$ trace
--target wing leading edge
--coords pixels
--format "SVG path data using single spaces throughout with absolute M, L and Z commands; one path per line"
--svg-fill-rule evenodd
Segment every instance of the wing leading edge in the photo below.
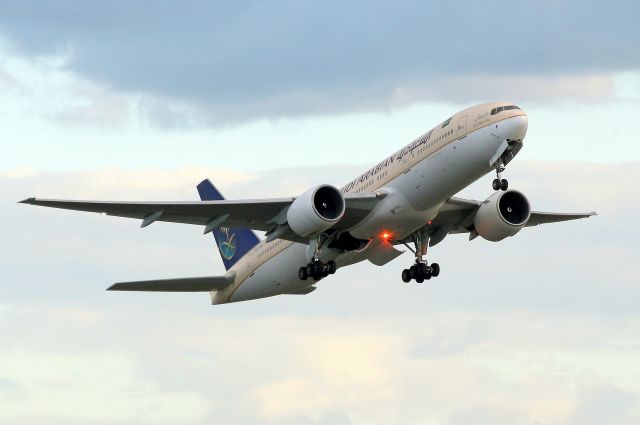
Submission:
M 267 232 L 274 229 L 286 215 L 287 210 L 295 198 L 284 198 L 182 202 L 123 202 L 43 199 L 31 197 L 19 203 L 54 208 L 99 213 L 114 216 L 137 219 L 141 220 L 141 227 L 145 227 L 157 221 L 197 225 L 202 225 L 209 231 L 214 227 L 238 227 Z M 344 229 L 354 225 L 366 217 L 375 208 L 380 198 L 378 194 L 345 195 L 346 208 L 344 217 L 336 224 L 335 228 Z M 309 243 L 308 238 L 302 238 L 289 229 L 278 234 L 278 238 L 303 243 Z

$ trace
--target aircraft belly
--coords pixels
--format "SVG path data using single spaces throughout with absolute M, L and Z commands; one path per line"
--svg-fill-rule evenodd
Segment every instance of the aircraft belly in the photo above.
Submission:
M 444 201 L 487 173 L 491 171 L 488 160 L 495 151 L 500 141 L 489 127 L 477 131 L 444 147 L 438 152 L 416 164 L 407 172 L 397 177 L 382 188 L 389 193 L 369 217 L 349 231 L 353 236 L 361 239 L 373 238 L 383 231 L 393 232 L 395 238 L 403 238 L 424 225 L 426 221 L 435 217 Z
M 355 237 L 361 239 L 371 239 L 376 238 L 384 231 L 392 233 L 394 238 L 403 238 L 417 228 L 423 226 L 425 222 L 425 212 L 427 215 L 431 212 L 420 211 L 416 210 L 406 197 L 401 189 L 396 189 L 388 188 L 386 190 L 388 194 L 376 207 L 373 213 L 355 227 L 349 230 L 350 234 Z M 433 211 L 434 215 L 438 211 Z
M 490 134 L 490 130 L 479 130 L 464 138 L 451 143 L 435 154 L 416 165 L 409 174 L 411 175 L 411 186 L 402 189 L 409 201 L 417 210 L 429 209 L 455 194 L 490 171 L 488 160 L 495 151 L 498 139 Z
M 273 257 L 260 266 L 250 275 L 245 280 L 230 297 L 229 301 L 234 302 L 267 297 L 292 292 L 306 287 L 313 283 L 313 281 L 303 281 L 298 278 L 298 271 L 299 267 L 307 263 L 306 254 L 306 246 L 295 243 L 277 255 Z

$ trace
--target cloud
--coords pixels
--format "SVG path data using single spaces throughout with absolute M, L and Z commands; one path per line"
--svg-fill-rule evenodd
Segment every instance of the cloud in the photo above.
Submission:
M 521 411 L 512 407 L 508 407 L 501 403 L 496 403 L 495 405 L 481 406 L 471 406 L 457 410 L 448 418 L 447 425 L 466 425 L 470 423 L 478 425 L 508 425 L 510 424 L 523 425 L 531 423 L 527 416 Z
M 86 333 L 83 339 L 69 338 L 82 324 L 71 320 L 64 328 L 54 325 L 66 319 L 52 317 L 49 331 L 55 337 L 36 340 L 31 325 L 20 335 L 3 334 L 4 341 L 15 346 L 14 352 L 0 352 L 4 367 L 0 371 L 25 392 L 17 401 L 0 392 L 0 416 L 12 413 L 26 419 L 36 410 L 46 419 L 38 423 L 48 424 L 63 414 L 71 419 L 102 420 L 104 424 L 127 423 L 134 419 L 147 423 L 169 423 L 182 411 L 182 424 L 210 423 L 212 419 L 234 424 L 344 423 L 363 424 L 379 421 L 392 424 L 444 423 L 457 424 L 477 415 L 478 423 L 574 424 L 600 407 L 605 410 L 595 418 L 619 418 L 622 425 L 636 421 L 640 386 L 630 373 L 637 359 L 637 321 L 633 326 L 599 320 L 592 326 L 584 326 L 590 316 L 570 317 L 497 312 L 481 313 L 385 312 L 384 316 L 336 316 L 330 313 L 317 317 L 271 313 L 254 318 L 232 317 L 203 309 L 174 307 L 167 320 L 167 309 L 144 305 L 125 310 L 104 306 L 112 319 Z M 445 338 L 466 339 L 469 327 L 474 327 L 479 335 L 461 349 L 439 357 L 414 357 L 410 347 L 425 340 L 424 330 L 437 330 Z M 22 317 L 10 317 L 8 322 L 15 326 Z M 627 355 L 620 355 L 620 346 L 626 344 Z M 44 397 L 53 389 L 59 389 L 56 395 Z
M 14 119 L 35 118 L 44 118 L 63 128 L 76 126 L 117 129 L 122 129 L 134 118 L 135 104 L 135 97 L 122 94 L 108 89 L 103 85 L 97 84 L 85 78 L 80 78 L 71 71 L 65 69 L 64 64 L 69 60 L 66 55 L 59 56 L 53 55 L 37 58 L 27 58 L 11 53 L 11 49 L 0 39 L 0 54 L 3 58 L 0 62 L 0 86 L 3 90 L 3 101 L 0 107 L 0 113 Z
M 77 420 L 123 423 L 138 418 L 149 424 L 169 424 L 181 421 L 193 424 L 208 413 L 208 402 L 201 395 L 175 391 L 162 391 L 151 383 L 142 381 L 137 378 L 129 360 L 117 354 L 108 353 L 83 355 L 66 353 L 31 352 L 19 350 L 0 350 L 0 360 L 3 366 L 1 374 L 20 384 L 20 395 L 16 397 L 0 392 L 0 420 L 27 419 L 30 415 L 46 417 L 48 423 L 57 418 L 71 418 Z
M 387 401 L 390 396 L 389 384 L 394 380 L 391 371 L 383 366 L 404 355 L 404 337 L 381 332 L 365 325 L 342 325 L 330 329 L 314 320 L 307 321 L 308 333 L 300 334 L 286 356 L 290 362 L 298 363 L 299 367 L 293 374 L 284 371 L 282 376 L 260 386 L 254 391 L 260 415 L 270 421 L 274 421 L 297 416 L 319 414 L 361 405 L 365 394 L 368 403 L 381 403 Z
M 197 199 L 196 185 L 205 178 L 210 177 L 222 189 L 230 186 L 234 187 L 257 179 L 258 175 L 234 170 L 193 166 L 185 166 L 174 170 L 150 169 L 127 170 L 118 168 L 109 168 L 92 171 L 64 173 L 55 173 L 39 172 L 29 169 L 17 169 L 0 172 L 0 177 L 12 185 L 12 193 L 19 197 L 20 190 L 29 190 L 33 193 L 40 193 L 39 197 L 49 192 L 49 197 L 95 197 L 95 193 L 101 193 L 101 197 L 142 197 L 146 199 L 156 199 L 163 196 L 178 196 L 182 199 L 189 200 Z
M 576 407 L 574 412 L 567 423 L 571 425 L 601 425 L 606 424 L 617 425 L 634 424 L 637 420 L 637 414 L 639 395 L 636 393 L 625 391 L 618 388 L 607 385 L 601 385 L 582 389 L 581 397 Z
M 587 79 L 596 79 L 608 74 L 639 69 L 637 55 L 619 53 L 633 51 L 640 41 L 632 18 L 639 5 L 632 1 L 622 0 L 606 4 L 569 1 L 556 2 L 538 1 L 523 5 L 511 2 L 480 3 L 469 1 L 431 4 L 409 0 L 394 3 L 375 2 L 364 8 L 355 3 L 331 2 L 296 4 L 280 1 L 267 4 L 253 1 L 223 5 L 199 1 L 187 2 L 163 1 L 152 12 L 144 2 L 93 2 L 91 7 L 81 8 L 69 0 L 50 5 L 31 2 L 4 2 L 0 30 L 16 50 L 30 56 L 58 54 L 69 57 L 65 65 L 79 75 L 118 91 L 151 95 L 150 109 L 164 118 L 177 114 L 176 121 L 183 122 L 181 110 L 198 106 L 203 120 L 216 123 L 274 116 L 389 108 L 407 92 L 417 100 L 430 100 L 453 97 L 467 101 L 492 94 L 476 86 L 472 81 L 498 79 L 527 81 L 529 77 L 552 96 L 559 77 L 570 82 L 570 96 L 580 95 L 580 85 Z M 511 96 L 522 98 L 530 93 L 539 99 L 541 93 L 513 85 Z M 441 80 L 450 91 L 439 90 Z M 474 88 L 467 95 L 464 89 L 470 85 Z M 564 88 L 555 97 L 567 95 Z

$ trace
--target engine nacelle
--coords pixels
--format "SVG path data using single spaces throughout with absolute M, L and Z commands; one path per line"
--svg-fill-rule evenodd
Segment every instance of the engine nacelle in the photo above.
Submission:
M 497 192 L 491 196 L 479 207 L 474 220 L 475 229 L 478 235 L 487 240 L 495 242 L 502 240 L 507 237 L 515 235 L 528 221 L 531 213 L 529 201 L 522 193 L 514 190 L 503 191 Z
M 345 201 L 339 190 L 330 185 L 319 185 L 308 190 L 294 200 L 287 212 L 287 219 L 289 227 L 297 234 L 305 237 L 323 232 L 331 227 L 344 216 L 345 208 Z

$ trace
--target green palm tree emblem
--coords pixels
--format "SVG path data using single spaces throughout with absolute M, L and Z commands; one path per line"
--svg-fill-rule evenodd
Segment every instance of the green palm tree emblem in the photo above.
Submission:
M 235 233 L 229 234 L 229 229 L 223 226 L 220 230 L 219 236 L 220 240 L 218 245 L 220 252 L 224 259 L 230 260 L 234 256 L 237 244 L 236 237 Z

